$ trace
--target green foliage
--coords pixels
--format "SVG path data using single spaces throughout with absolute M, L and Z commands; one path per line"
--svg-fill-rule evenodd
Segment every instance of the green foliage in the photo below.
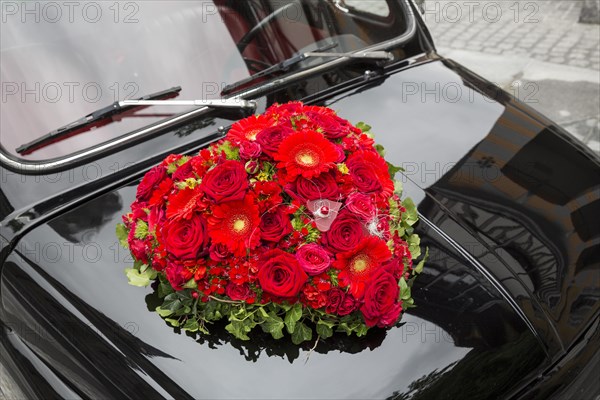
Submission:
M 116 233 L 117 239 L 118 239 L 121 246 L 127 249 L 129 247 L 127 237 L 128 239 L 128 231 L 126 227 L 123 223 L 119 223 L 116 227 Z
M 381 157 L 385 157 L 385 147 L 380 144 L 375 144 L 374 147 L 375 149 Z M 394 177 L 392 176 L 391 176 L 392 178 Z
M 421 253 L 420 244 L 420 237 L 416 234 L 412 234 L 407 238 L 407 242 L 412 256 L 412 259 L 415 259 L 419 257 Z
M 167 166 L 167 172 L 168 174 L 172 174 L 176 171 L 178 167 L 186 163 L 190 158 L 191 157 L 185 156 L 184 156 L 179 159 L 171 163 Z
M 369 125 L 361 121 L 362 122 L 358 122 L 355 126 L 358 128 L 363 132 L 368 132 L 370 131 L 372 127 Z
M 230 160 L 240 160 L 239 153 L 239 147 L 236 147 L 232 145 L 230 141 L 225 141 L 217 147 L 217 150 L 220 154 L 220 152 L 224 152 L 227 159 Z
M 294 331 L 291 336 L 292 342 L 297 345 L 305 341 L 310 341 L 312 338 L 312 331 L 307 325 L 302 322 L 297 323 Z
M 397 172 L 403 171 L 405 170 L 401 167 L 396 166 L 389 162 L 387 162 L 388 170 L 391 180 L 392 178 L 393 180 Z
M 425 250 L 425 254 L 424 256 L 414 268 L 415 273 L 419 274 L 420 273 L 421 273 L 424 267 L 424 265 L 427 260 L 429 256 L 429 252 L 427 247 Z
M 288 333 L 292 334 L 295 330 L 296 324 L 302 317 L 303 312 L 302 309 L 302 304 L 296 303 L 293 307 L 289 308 L 286 313 L 285 318 L 285 325 L 287 329 Z
M 142 220 L 141 219 L 136 222 L 134 237 L 138 239 L 142 240 L 146 238 L 148 234 L 148 224 Z
M 129 284 L 135 286 L 141 287 L 145 287 L 149 285 L 152 280 L 156 278 L 157 272 L 152 269 L 145 269 L 142 273 L 140 269 L 132 268 L 128 268 L 124 270 L 124 271 L 128 279 Z

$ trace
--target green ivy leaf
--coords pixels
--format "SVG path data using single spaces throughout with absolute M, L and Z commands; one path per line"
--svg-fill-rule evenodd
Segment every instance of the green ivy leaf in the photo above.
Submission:
M 189 289 L 195 289 L 199 286 L 198 285 L 194 279 L 195 278 L 191 278 L 190 280 L 185 283 L 183 287 Z
M 177 319 L 169 318 L 165 318 L 165 322 L 166 321 L 171 325 L 174 327 L 179 327 L 180 325 L 180 321 Z
M 364 336 L 366 335 L 368 331 L 368 327 L 364 324 L 359 324 L 355 329 L 356 335 L 359 337 Z
M 372 127 L 369 125 L 361 121 L 356 124 L 356 127 L 360 129 L 361 131 L 366 132 L 370 131 Z
M 324 323 L 323 321 L 319 321 L 316 326 L 316 331 L 317 333 L 321 338 L 326 339 L 332 336 L 333 335 L 333 331 L 332 327 L 328 324 Z
M 177 293 L 171 293 L 165 297 L 164 301 L 161 307 L 164 310 L 169 310 L 173 312 L 175 312 L 180 309 L 184 307 L 184 306 L 180 299 L 177 295 Z
M 282 319 L 274 314 L 269 313 L 269 318 L 260 325 L 264 332 L 269 333 L 273 336 L 274 339 L 279 339 L 283 337 L 283 331 L 284 323 Z
M 116 235 L 118 239 L 121 246 L 125 248 L 129 248 L 127 239 L 128 237 L 128 231 L 126 227 L 123 223 L 119 223 L 116 227 Z
M 294 332 L 291 337 L 294 344 L 297 345 L 305 341 L 310 341 L 312 338 L 312 330 L 306 325 L 302 322 L 301 322 L 296 325 Z
M 235 337 L 242 340 L 246 341 L 251 339 L 245 334 L 251 330 L 244 325 L 243 321 L 235 320 L 231 320 L 231 322 L 224 328 Z
M 199 330 L 199 324 L 197 319 L 195 318 L 188 318 L 185 324 L 183 325 L 182 329 L 186 330 L 184 331 L 195 332 Z
M 375 148 L 378 153 L 382 158 L 385 157 L 385 148 L 380 144 L 375 144 L 374 148 Z
M 302 306 L 300 303 L 296 303 L 295 305 L 288 310 L 285 316 L 285 325 L 287 329 L 288 333 L 293 334 L 297 321 L 299 321 L 302 316 Z
M 162 309 L 160 306 L 155 309 L 155 311 L 162 317 L 167 317 L 173 314 L 173 311 L 169 310 Z
M 143 272 L 138 271 L 138 269 L 134 268 L 128 268 L 124 270 L 124 271 L 128 279 L 128 283 L 133 286 L 144 287 L 148 286 L 151 282 L 156 276 L 156 271 L 152 269 L 148 269 Z
M 389 174 L 391 179 L 393 179 L 397 172 L 402 171 L 404 171 L 405 170 L 401 167 L 396 166 L 392 164 L 389 162 L 387 162 L 388 170 Z
M 411 296 L 411 290 L 403 276 L 401 279 L 400 277 L 399 283 L 398 285 L 400 289 L 399 296 L 399 300 L 406 300 L 410 298 Z
M 419 274 L 423 271 L 424 265 L 429 256 L 428 246 L 425 250 L 425 254 L 424 256 L 415 267 L 414 270 L 415 273 Z
M 161 281 L 158 286 L 158 294 L 159 298 L 163 298 L 169 294 L 174 292 L 174 290 L 170 284 L 166 282 Z

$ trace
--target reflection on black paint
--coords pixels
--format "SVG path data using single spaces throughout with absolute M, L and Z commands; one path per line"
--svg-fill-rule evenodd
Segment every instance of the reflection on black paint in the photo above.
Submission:
M 70 212 L 65 214 L 61 217 L 50 221 L 48 225 L 58 233 L 62 237 L 72 243 L 85 243 L 90 234 L 97 233 L 101 227 L 108 223 L 112 223 L 114 215 L 122 210 L 123 206 L 121 197 L 116 192 L 112 192 L 98 198 L 92 200 L 75 212 Z

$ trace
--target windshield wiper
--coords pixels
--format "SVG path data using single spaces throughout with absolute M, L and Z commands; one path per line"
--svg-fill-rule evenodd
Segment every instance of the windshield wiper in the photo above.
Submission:
M 316 51 L 300 53 L 281 62 L 273 65 L 255 74 L 234 83 L 225 86 L 220 94 L 224 95 L 229 94 L 244 86 L 261 78 L 266 77 L 278 72 L 287 72 L 293 66 L 308 58 L 315 57 L 326 57 L 358 59 L 365 60 L 393 60 L 393 54 L 386 51 L 362 51 L 345 53 L 325 52 L 325 51 L 337 46 L 337 44 L 332 44 L 316 49 Z
M 77 120 L 44 135 L 27 143 L 20 145 L 15 151 L 20 154 L 27 154 L 53 143 L 67 138 L 76 134 L 84 132 L 100 122 L 111 117 L 122 113 L 143 104 L 128 104 L 127 101 L 116 101 L 108 106 L 95 111 Z M 182 89 L 179 85 L 172 88 L 141 97 L 134 101 L 141 101 L 172 97 L 177 96 Z

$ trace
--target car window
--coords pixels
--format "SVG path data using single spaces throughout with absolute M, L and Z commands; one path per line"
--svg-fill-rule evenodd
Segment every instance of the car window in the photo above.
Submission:
M 17 147 L 80 118 L 117 100 L 132 99 L 177 86 L 183 87 L 177 99 L 219 98 L 223 87 L 303 51 L 309 51 L 325 41 L 339 43 L 335 52 L 352 51 L 399 36 L 405 29 L 404 17 L 400 13 L 382 30 L 381 20 L 357 17 L 338 8 L 332 0 L 216 0 L 211 1 L 75 2 L 3 2 L 0 29 L 0 77 L 2 88 L 0 115 L 0 142 L 5 150 L 15 156 Z M 113 122 L 42 148 L 24 157 L 30 160 L 40 160 L 63 156 L 111 139 L 189 109 L 162 106 L 140 109 L 115 117 Z M 398 5 L 401 0 L 387 0 Z M 238 43 L 247 39 L 242 49 Z

